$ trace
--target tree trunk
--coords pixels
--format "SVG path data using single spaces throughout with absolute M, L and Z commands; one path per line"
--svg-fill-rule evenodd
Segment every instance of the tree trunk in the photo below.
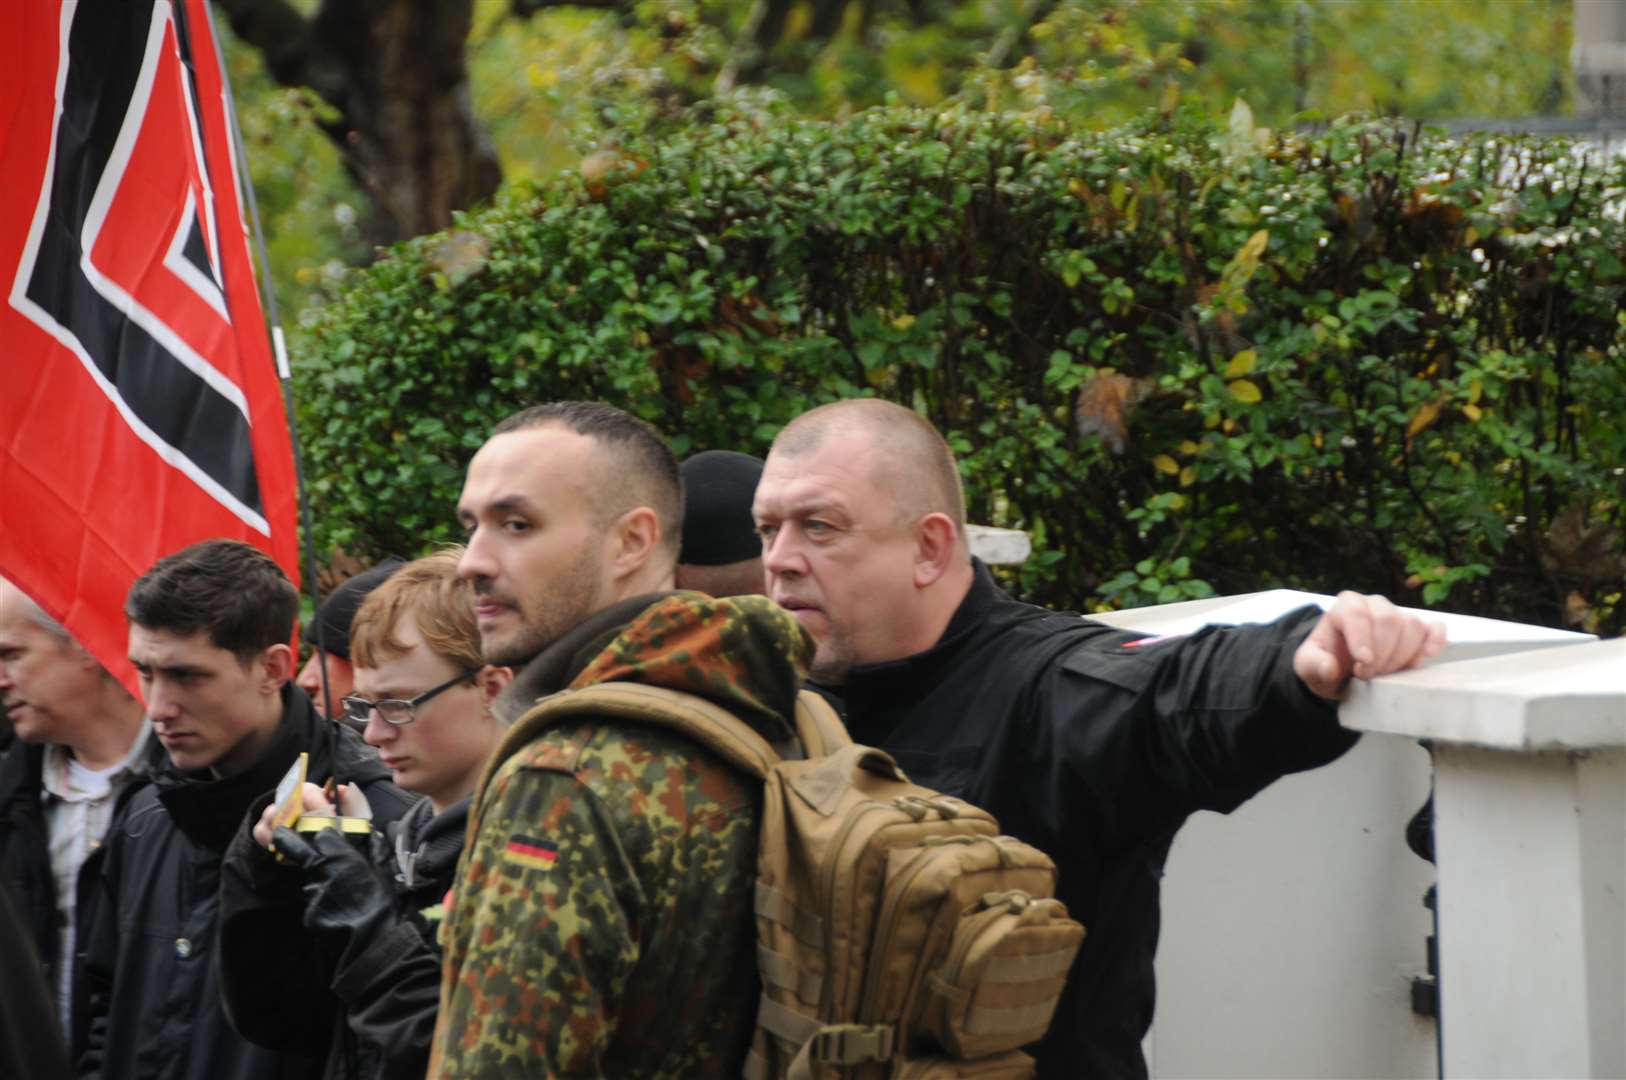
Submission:
M 324 0 L 316 16 L 306 18 L 284 0 L 215 0 L 240 38 L 260 50 L 273 77 L 282 85 L 310 87 L 339 114 L 321 126 L 340 148 L 345 166 L 373 202 L 366 226 L 368 239 L 384 244 L 448 227 L 454 210 L 470 206 L 494 193 L 501 179 L 500 165 L 490 139 L 471 109 L 465 49 L 475 0 Z

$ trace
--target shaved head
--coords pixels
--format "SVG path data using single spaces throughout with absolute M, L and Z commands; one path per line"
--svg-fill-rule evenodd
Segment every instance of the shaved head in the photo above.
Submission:
M 966 519 L 963 489 L 950 447 L 932 424 L 914 411 L 891 402 L 868 398 L 835 402 L 814 409 L 796 418 L 781 431 L 773 446 L 774 454 L 794 458 L 816 449 L 828 439 L 863 439 L 871 449 L 868 462 L 871 482 L 893 500 L 900 521 L 911 522 L 932 513 L 943 513 L 953 522 L 963 545 Z
M 683 514 L 683 489 L 678 463 L 662 437 L 651 425 L 617 408 L 600 402 L 564 401 L 536 405 L 506 417 L 493 428 L 492 437 L 556 424 L 591 439 L 597 452 L 586 462 L 588 473 L 572 478 L 590 505 L 597 523 L 603 528 L 637 506 L 648 506 L 654 511 L 660 526 L 663 561 L 675 567 L 680 545 Z
M 763 545 L 763 566 L 768 595 L 805 625 L 818 647 L 812 666 L 813 678 L 826 685 L 841 685 L 852 666 L 898 660 L 932 647 L 970 587 L 974 573 L 966 538 L 963 494 L 950 449 L 931 424 L 907 408 L 874 399 L 857 399 L 817 408 L 788 424 L 772 447 L 755 494 L 753 514 Z

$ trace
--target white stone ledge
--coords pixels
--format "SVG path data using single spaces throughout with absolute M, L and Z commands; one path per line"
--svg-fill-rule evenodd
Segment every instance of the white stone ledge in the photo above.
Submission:
M 1340 711 L 1340 722 L 1351 729 L 1398 734 L 1448 743 L 1518 751 L 1572 751 L 1626 747 L 1626 639 L 1613 639 L 1505 655 L 1412 671 L 1352 684 Z

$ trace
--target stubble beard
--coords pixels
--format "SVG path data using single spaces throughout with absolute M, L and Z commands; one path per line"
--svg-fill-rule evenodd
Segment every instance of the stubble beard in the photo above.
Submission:
M 593 546 L 585 543 L 570 568 L 556 579 L 552 588 L 537 602 L 540 609 L 530 621 L 524 622 L 508 640 L 489 642 L 482 637 L 482 650 L 487 663 L 518 669 L 554 644 L 587 618 L 606 606 L 601 600 L 601 583 L 598 579 Z M 517 603 L 513 610 L 523 621 L 528 615 Z
M 810 680 L 826 687 L 838 687 L 844 684 L 850 670 L 854 665 L 853 655 L 850 642 L 845 635 L 838 632 L 832 627 L 830 633 L 823 641 L 819 641 L 809 671 Z

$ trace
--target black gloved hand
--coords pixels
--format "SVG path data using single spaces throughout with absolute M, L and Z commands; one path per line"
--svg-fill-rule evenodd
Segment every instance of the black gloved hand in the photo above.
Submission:
M 304 922 L 335 963 L 343 964 L 398 920 L 395 892 L 339 829 L 324 829 L 307 836 L 280 825 L 272 834 L 276 851 L 303 871 Z M 375 848 L 383 842 L 376 832 L 368 839 Z

